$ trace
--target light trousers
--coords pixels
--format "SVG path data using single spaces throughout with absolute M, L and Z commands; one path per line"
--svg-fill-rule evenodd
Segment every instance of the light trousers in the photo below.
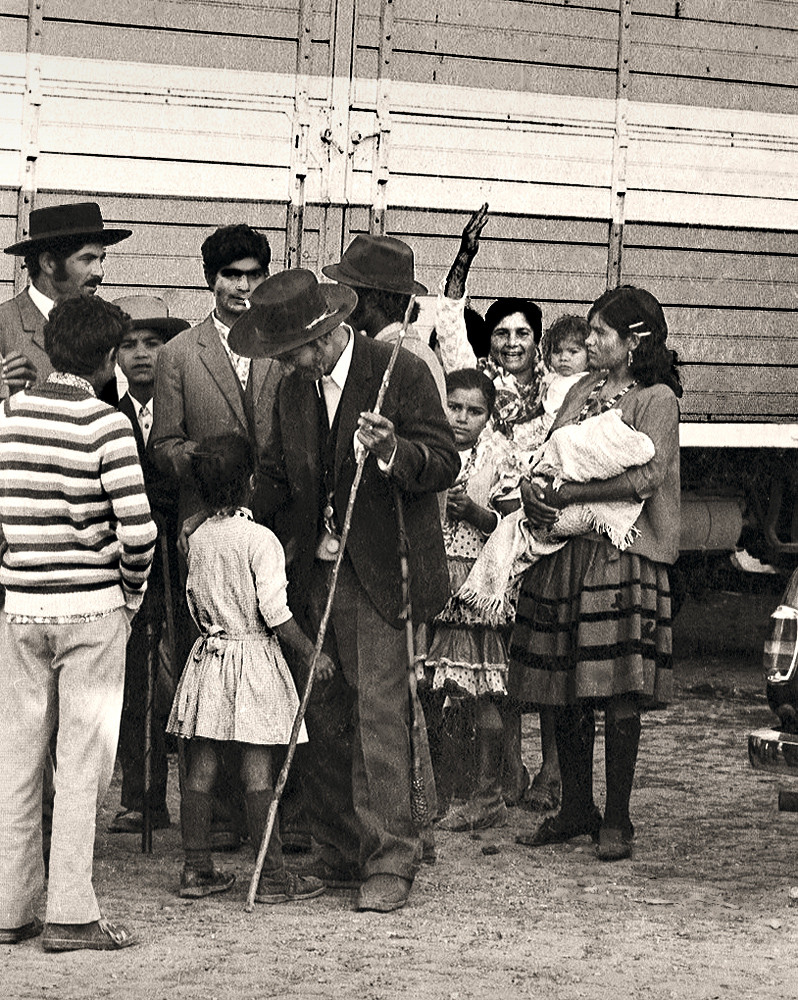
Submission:
M 5 614 L 0 615 L 0 630 L 4 659 L 0 675 L 0 928 L 15 928 L 30 921 L 44 882 L 41 823 L 43 770 L 49 742 L 57 719 L 55 792 L 46 921 L 60 923 L 86 923 L 99 919 L 100 913 L 92 883 L 96 813 L 110 786 L 117 746 L 124 685 L 125 649 L 130 627 L 125 610 L 119 609 L 95 621 L 76 624 L 11 624 Z

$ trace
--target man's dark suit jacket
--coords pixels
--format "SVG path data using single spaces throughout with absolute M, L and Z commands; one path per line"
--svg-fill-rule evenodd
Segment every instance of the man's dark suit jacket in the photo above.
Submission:
M 153 511 L 161 514 L 170 522 L 175 522 L 177 514 L 178 485 L 175 480 L 164 475 L 156 465 L 145 443 L 138 419 L 137 405 L 127 392 L 117 402 L 116 407 L 128 417 L 132 425 L 143 473 L 146 491 Z
M 4 356 L 12 351 L 18 351 L 36 366 L 38 383 L 44 382 L 54 369 L 44 348 L 43 330 L 46 319 L 33 302 L 27 288 L 12 299 L 0 304 L 0 354 Z
M 392 484 L 399 486 L 409 541 L 413 615 L 417 623 L 431 619 L 449 599 L 448 573 L 437 494 L 453 484 L 461 465 L 436 386 L 425 363 L 403 349 L 399 353 L 381 413 L 395 424 L 398 446 L 391 476 L 381 474 L 374 456 L 368 456 L 354 509 L 347 551 L 358 580 L 383 618 L 398 628 L 402 605 L 396 512 Z M 292 371 L 278 386 L 271 437 L 262 457 L 255 508 L 258 516 L 275 529 L 289 555 L 289 604 L 297 614 L 304 607 L 320 526 L 320 462 L 318 406 L 315 384 Z M 338 424 L 334 464 L 334 506 L 338 523 L 341 528 L 357 464 L 353 444 L 359 413 L 373 408 L 393 347 L 355 333 L 352 362 L 339 405 Z
M 253 404 L 253 420 L 248 420 L 239 384 L 211 316 L 200 324 L 178 334 L 160 350 L 156 370 L 154 421 L 149 444 L 154 460 L 163 473 L 175 478 L 180 482 L 179 522 L 205 508 L 196 491 L 191 473 L 191 455 L 201 441 L 208 436 L 234 432 L 249 438 L 256 452 L 260 452 L 268 437 L 276 385 L 283 372 L 282 365 L 269 359 L 252 360 L 250 375 Z

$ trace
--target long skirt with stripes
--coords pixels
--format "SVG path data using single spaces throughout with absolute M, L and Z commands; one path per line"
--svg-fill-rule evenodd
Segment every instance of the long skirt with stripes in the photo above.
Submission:
M 621 552 L 607 540 L 593 534 L 572 539 L 562 549 L 531 566 L 523 579 L 510 646 L 508 693 L 519 701 L 541 705 L 566 705 L 587 699 L 599 707 L 606 699 L 620 695 L 636 695 L 641 709 L 665 705 L 672 691 L 671 601 L 667 567 L 627 551 Z

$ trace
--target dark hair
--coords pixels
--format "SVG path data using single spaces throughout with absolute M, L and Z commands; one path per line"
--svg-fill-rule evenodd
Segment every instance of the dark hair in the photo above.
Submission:
M 572 314 L 564 314 L 559 317 L 548 327 L 543 336 L 541 347 L 543 359 L 547 367 L 551 367 L 552 354 L 566 341 L 571 340 L 583 346 L 589 332 L 589 325 L 585 318 Z
M 69 298 L 54 306 L 43 329 L 45 350 L 55 370 L 86 377 L 91 376 L 100 369 L 109 351 L 118 347 L 130 324 L 130 317 L 117 306 L 96 296 L 79 296 Z
M 535 344 L 539 344 L 542 334 L 542 313 L 540 307 L 532 300 L 520 298 L 500 298 L 491 304 L 486 313 L 484 321 L 490 336 L 501 320 L 515 313 L 520 313 L 524 316 L 533 332 Z
M 255 258 L 266 272 L 271 260 L 271 249 L 267 237 L 244 223 L 220 227 L 203 242 L 201 249 L 204 273 L 208 286 L 212 289 L 217 275 L 220 270 L 233 262 L 249 257 Z
M 458 389 L 470 390 L 475 389 L 481 392 L 489 413 L 491 413 L 495 404 L 496 390 L 494 383 L 483 371 L 475 368 L 463 368 L 448 373 L 445 378 L 447 394 Z
M 487 358 L 490 353 L 490 333 L 481 314 L 471 307 L 466 307 L 464 311 L 464 318 L 467 338 L 476 358 Z
M 406 309 L 411 297 L 409 294 L 353 285 L 352 287 L 358 296 L 358 305 L 356 309 L 370 306 L 381 311 L 390 322 L 403 322 Z M 419 303 L 415 302 L 409 318 L 410 324 L 415 323 L 418 318 L 420 311 Z
M 640 342 L 631 355 L 630 370 L 640 385 L 649 386 L 662 383 L 669 386 L 679 398 L 683 393 L 677 367 L 679 363 L 677 352 L 666 347 L 668 329 L 666 320 L 660 303 L 649 291 L 629 285 L 623 285 L 603 293 L 594 303 L 588 313 L 588 322 L 596 316 L 617 332 L 622 341 L 634 334 L 640 335 Z
M 93 242 L 101 242 L 99 238 L 95 241 L 89 236 L 84 234 L 52 240 L 34 247 L 25 254 L 23 258 L 25 267 L 32 282 L 41 274 L 40 256 L 44 253 L 52 254 L 58 264 L 62 266 L 66 259 L 76 253 L 83 247 Z
M 238 506 L 247 498 L 250 478 L 255 470 L 255 456 L 250 442 L 243 436 L 231 433 L 206 437 L 191 456 L 191 469 L 200 496 L 207 505 L 215 510 Z

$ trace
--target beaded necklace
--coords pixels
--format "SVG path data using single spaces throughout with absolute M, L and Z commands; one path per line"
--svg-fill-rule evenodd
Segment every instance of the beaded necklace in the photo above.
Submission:
M 606 383 L 606 376 L 595 384 L 580 411 L 576 422 L 580 423 L 589 417 L 597 415 L 613 408 L 622 397 L 638 383 L 634 380 L 609 399 L 600 400 L 599 395 Z

